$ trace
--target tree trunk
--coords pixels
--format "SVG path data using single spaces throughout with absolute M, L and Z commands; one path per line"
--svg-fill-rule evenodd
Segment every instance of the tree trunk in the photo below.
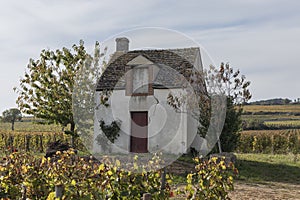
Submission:
M 10 149 L 11 152 L 13 152 L 13 149 L 14 137 L 13 135 L 9 134 L 8 142 Z
M 42 154 L 43 150 L 43 135 L 39 135 L 39 141 L 40 151 Z
M 30 142 L 31 136 L 29 135 L 24 136 L 26 137 L 26 150 L 25 148 L 26 152 L 28 152 L 30 151 Z
M 14 130 L 14 121 L 11 121 L 12 125 L 11 128 L 13 132 Z
M 151 200 L 152 199 L 152 195 L 149 193 L 144 193 L 142 199 L 143 200 Z
M 166 169 L 164 166 L 161 176 L 161 188 L 159 189 L 164 190 L 166 189 Z
M 72 132 L 71 137 L 71 147 L 75 149 L 75 136 L 76 138 L 75 133 L 75 123 L 73 122 L 72 121 L 70 131 Z

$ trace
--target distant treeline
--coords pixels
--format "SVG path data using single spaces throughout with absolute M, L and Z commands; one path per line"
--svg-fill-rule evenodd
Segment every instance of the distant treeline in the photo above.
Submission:
M 299 98 L 293 101 L 293 100 L 286 98 L 273 98 L 275 99 L 261 100 L 248 103 L 248 105 L 284 105 L 293 103 L 297 104 L 300 103 L 299 100 Z

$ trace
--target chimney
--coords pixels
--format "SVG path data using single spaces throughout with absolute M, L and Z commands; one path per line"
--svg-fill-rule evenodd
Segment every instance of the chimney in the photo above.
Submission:
M 122 37 L 120 38 L 116 38 L 116 51 L 118 52 L 122 51 L 125 52 L 129 50 L 129 41 L 126 37 Z

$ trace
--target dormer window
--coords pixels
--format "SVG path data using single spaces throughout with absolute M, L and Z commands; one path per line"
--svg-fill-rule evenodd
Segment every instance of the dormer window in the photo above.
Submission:
M 153 63 L 144 57 L 140 55 L 135 58 L 129 62 L 127 64 L 126 69 L 126 95 L 135 96 L 142 96 L 153 95 L 153 90 L 152 86 L 153 78 Z
M 145 66 L 141 65 L 143 66 L 135 66 L 132 70 L 132 94 L 148 94 L 149 90 L 149 66 Z

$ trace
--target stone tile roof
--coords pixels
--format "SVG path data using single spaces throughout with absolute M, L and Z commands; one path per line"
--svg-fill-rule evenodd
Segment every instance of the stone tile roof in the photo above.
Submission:
M 160 69 L 153 82 L 153 88 L 167 88 L 180 87 L 182 83 L 182 77 L 188 78 L 192 69 L 198 54 L 200 55 L 200 51 L 199 48 L 185 48 L 181 49 L 159 50 L 139 50 L 129 51 L 125 53 L 121 54 L 117 52 L 112 57 L 106 69 L 98 81 L 96 90 L 99 91 L 103 90 L 120 89 L 125 89 L 125 80 L 123 79 L 127 69 L 126 64 L 136 57 L 141 55 L 153 63 L 160 68 Z

